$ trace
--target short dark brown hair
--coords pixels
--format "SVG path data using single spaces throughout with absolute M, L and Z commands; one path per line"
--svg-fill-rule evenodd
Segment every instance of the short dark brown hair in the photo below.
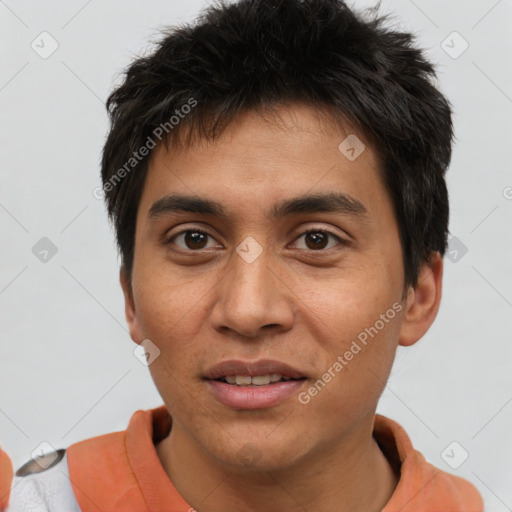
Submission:
M 178 143 L 185 132 L 194 137 L 215 140 L 234 117 L 244 111 L 268 109 L 292 102 L 300 102 L 347 120 L 371 141 L 380 161 L 383 180 L 392 199 L 399 228 L 405 273 L 404 284 L 416 287 L 421 265 L 429 261 L 433 250 L 444 255 L 447 242 L 449 210 L 448 195 L 444 175 L 450 161 L 453 135 L 450 104 L 434 84 L 435 68 L 414 45 L 414 35 L 386 28 L 388 17 L 368 16 L 355 13 L 341 0 L 240 0 L 235 3 L 219 3 L 204 10 L 195 23 L 168 29 L 151 55 L 136 59 L 125 71 L 123 83 L 109 96 L 107 103 L 111 126 L 103 151 L 101 172 L 108 214 L 114 226 L 123 269 L 130 283 L 134 253 L 136 216 L 147 171 L 150 149 L 162 139 L 167 144 Z

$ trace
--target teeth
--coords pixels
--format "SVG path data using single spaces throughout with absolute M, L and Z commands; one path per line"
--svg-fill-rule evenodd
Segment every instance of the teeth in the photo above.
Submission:
M 271 379 L 270 375 L 266 375 L 262 376 L 254 376 L 252 379 L 252 384 L 257 385 L 266 385 L 270 384 L 271 380 Z
M 232 376 L 228 376 L 224 377 L 227 383 L 231 384 L 235 384 L 241 386 L 247 386 L 251 385 L 258 386 L 268 385 L 271 383 L 275 383 L 281 381 L 288 381 L 292 379 L 289 377 L 285 377 L 279 374 L 270 374 L 257 376 L 252 377 L 243 375 Z

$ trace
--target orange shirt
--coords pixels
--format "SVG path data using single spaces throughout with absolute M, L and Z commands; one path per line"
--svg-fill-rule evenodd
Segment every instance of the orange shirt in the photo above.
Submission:
M 378 414 L 375 418 L 373 435 L 386 455 L 396 453 L 400 462 L 401 474 L 398 484 L 390 500 L 381 512 L 483 512 L 484 504 L 481 496 L 475 487 L 468 481 L 462 478 L 443 471 L 428 463 L 425 458 L 419 451 L 415 450 L 405 430 L 397 422 Z
M 169 479 L 157 455 L 155 444 L 168 435 L 173 422 L 164 405 L 151 410 L 134 412 L 126 431 L 112 433 L 85 440 L 72 445 L 67 449 L 67 457 L 69 476 L 75 496 L 83 512 L 194 512 L 178 493 Z M 422 454 L 415 450 L 405 430 L 395 421 L 377 414 L 375 418 L 373 434 L 386 456 L 397 461 L 401 469 L 400 480 L 390 500 L 381 512 L 483 512 L 483 500 L 474 486 L 468 481 L 438 469 L 426 461 Z
M 5 452 L 0 448 L 0 511 L 5 510 L 7 506 L 10 492 L 10 487 L 13 476 L 13 471 L 11 462 L 9 458 Z

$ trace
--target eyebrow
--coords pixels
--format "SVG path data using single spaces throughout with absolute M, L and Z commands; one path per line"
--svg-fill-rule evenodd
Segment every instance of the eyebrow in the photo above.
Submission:
M 269 218 L 276 219 L 295 214 L 306 213 L 335 213 L 364 218 L 368 216 L 368 211 L 360 201 L 344 193 L 327 193 L 323 194 L 304 195 L 284 200 L 273 205 L 267 214 Z M 154 202 L 148 213 L 148 219 L 153 220 L 165 215 L 175 213 L 193 213 L 216 216 L 226 220 L 229 216 L 222 204 L 212 200 L 195 196 L 176 194 L 170 194 Z

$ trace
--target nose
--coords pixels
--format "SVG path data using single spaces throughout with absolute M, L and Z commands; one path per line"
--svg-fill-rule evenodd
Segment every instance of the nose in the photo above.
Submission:
M 281 275 L 277 265 L 273 264 L 271 255 L 264 251 L 257 259 L 249 263 L 236 253 L 232 256 L 233 262 L 228 273 L 218 285 L 216 302 L 212 310 L 211 319 L 214 328 L 224 334 L 232 332 L 248 338 L 255 338 L 272 333 L 284 332 L 292 327 L 294 317 L 293 294 L 286 284 L 285 276 Z

